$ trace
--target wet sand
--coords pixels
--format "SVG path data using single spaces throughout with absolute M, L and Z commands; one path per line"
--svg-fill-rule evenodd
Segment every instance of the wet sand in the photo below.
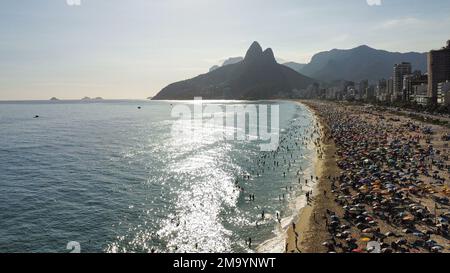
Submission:
M 327 102 L 303 101 L 308 107 L 314 111 L 320 123 L 322 133 L 321 142 L 318 148 L 318 160 L 316 164 L 316 176 L 319 177 L 312 202 L 298 213 L 294 231 L 293 225 L 288 229 L 286 243 L 286 252 L 293 253 L 297 252 L 308 253 L 339 252 L 365 252 L 367 248 L 367 239 L 380 241 L 385 251 L 394 252 L 431 252 L 431 246 L 417 246 L 422 241 L 432 241 L 434 245 L 442 247 L 441 252 L 450 252 L 448 235 L 443 235 L 434 227 L 435 223 L 427 223 L 416 219 L 414 223 L 392 223 L 391 214 L 388 219 L 377 217 L 379 212 L 367 208 L 365 214 L 373 220 L 375 226 L 368 232 L 357 227 L 355 219 L 348 219 L 348 210 L 338 198 L 340 187 L 339 182 L 335 178 L 343 174 L 343 170 L 337 165 L 343 163 L 342 153 L 343 147 L 338 147 L 335 142 L 336 136 L 332 137 L 329 121 L 333 122 L 328 109 L 332 108 L 353 118 L 368 128 L 380 128 L 384 130 L 386 143 L 390 142 L 394 139 L 401 139 L 405 142 L 405 137 L 420 139 L 418 147 L 425 147 L 431 144 L 444 157 L 448 155 L 448 143 L 439 138 L 445 134 L 450 133 L 448 128 L 427 124 L 384 112 L 379 112 L 375 109 L 368 110 L 362 106 L 353 106 Z M 439 211 L 433 215 L 434 209 L 436 205 L 435 198 L 447 198 L 449 193 L 445 191 L 449 185 L 449 173 L 441 168 L 436 168 L 430 163 L 427 167 L 446 181 L 442 184 L 436 184 L 435 178 L 428 175 L 420 174 L 418 184 L 412 186 L 420 189 L 420 194 L 408 193 L 403 197 L 406 201 L 402 204 L 417 204 L 424 207 L 427 217 L 431 218 L 448 214 L 450 206 L 443 204 L 438 205 Z M 435 134 L 429 139 L 425 139 L 425 135 L 417 129 L 408 131 L 404 127 L 409 123 L 420 128 L 431 127 Z M 343 231 L 335 228 L 330 228 L 330 221 L 337 218 L 340 224 L 345 225 L 347 236 L 343 238 L 339 237 Z M 369 193 L 351 189 L 349 195 L 360 196 Z M 367 136 L 360 135 L 355 131 L 355 137 L 368 138 Z M 449 164 L 448 157 L 444 164 Z M 351 239 L 353 247 L 349 247 Z M 409 213 L 407 206 L 404 211 Z M 391 171 L 387 167 L 386 172 Z M 338 188 L 334 185 L 338 183 Z

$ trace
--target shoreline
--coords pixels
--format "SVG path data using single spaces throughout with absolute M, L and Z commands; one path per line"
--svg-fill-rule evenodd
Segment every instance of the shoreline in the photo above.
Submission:
M 292 222 L 298 223 L 297 222 L 304 218 L 299 212 L 305 211 L 305 209 L 309 208 L 306 196 L 303 194 L 297 196 L 289 202 L 288 206 L 290 207 L 291 213 L 281 220 L 281 224 L 276 226 L 273 232 L 275 236 L 266 240 L 257 246 L 256 253 L 286 253 L 286 243 L 289 237 L 288 234 L 292 228 Z M 308 168 L 304 170 L 302 177 L 317 176 L 317 171 L 319 159 L 319 155 L 317 151 L 317 145 L 315 145 L 314 140 L 312 140 L 306 145 L 311 152 L 310 160 L 312 161 Z M 312 118 L 315 125 L 320 124 L 318 121 L 318 116 L 310 106 L 298 101 L 287 101 L 295 104 L 299 104 L 310 112 Z M 308 185 L 302 185 L 302 191 L 313 191 L 314 196 L 317 192 L 317 188 L 318 182 L 309 180 Z
M 302 100 L 293 102 L 301 104 L 307 108 L 314 116 L 320 132 L 320 143 L 315 147 L 316 151 L 315 160 L 313 164 L 314 170 L 314 175 L 320 178 L 314 184 L 312 202 L 301 208 L 294 217 L 295 231 L 292 222 L 286 233 L 286 243 L 285 253 L 310 253 L 319 252 L 321 248 L 321 242 L 326 240 L 328 235 L 326 230 L 326 226 L 322 223 L 320 215 L 324 214 L 326 210 L 331 204 L 331 199 L 322 195 L 323 191 L 327 191 L 330 196 L 331 192 L 330 186 L 325 183 L 325 178 L 329 176 L 335 176 L 338 172 L 335 156 L 336 148 L 332 140 L 326 139 L 327 125 L 318 112 L 312 105 Z

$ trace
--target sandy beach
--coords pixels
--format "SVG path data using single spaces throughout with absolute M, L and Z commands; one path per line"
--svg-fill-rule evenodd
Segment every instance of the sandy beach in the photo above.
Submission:
M 410 118 L 380 111 L 374 107 L 340 104 L 329 102 L 301 101 L 316 113 L 321 133 L 320 142 L 316 143 L 318 156 L 315 169 L 318 179 L 313 196 L 308 205 L 300 211 L 295 221 L 287 231 L 286 252 L 292 253 L 353 252 L 409 252 L 413 253 L 430 252 L 449 252 L 448 218 L 449 214 L 449 173 L 448 138 L 450 132 L 448 128 L 424 123 Z

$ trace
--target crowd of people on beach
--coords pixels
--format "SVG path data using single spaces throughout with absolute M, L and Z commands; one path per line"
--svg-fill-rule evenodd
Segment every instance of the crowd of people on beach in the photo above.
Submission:
M 237 176 L 235 180 L 236 189 L 241 192 L 247 202 L 254 202 L 257 196 L 245 187 L 246 183 L 270 173 L 271 175 L 279 173 L 281 178 L 280 191 L 278 194 L 278 201 L 283 203 L 292 201 L 291 197 L 305 196 L 307 203 L 311 203 L 313 199 L 313 185 L 319 179 L 311 174 L 313 169 L 305 169 L 304 162 L 308 155 L 307 154 L 311 149 L 315 150 L 316 145 L 320 144 L 319 130 L 318 129 L 319 124 L 312 119 L 305 123 L 306 117 L 303 115 L 291 120 L 285 131 L 280 136 L 279 146 L 275 151 L 261 152 L 260 156 L 253 165 L 254 167 L 250 170 Z M 263 208 L 255 224 L 256 229 L 263 224 L 273 225 L 274 221 L 277 225 L 281 225 L 285 212 L 281 211 L 276 211 L 271 214 Z M 252 250 L 252 238 L 246 238 L 245 245 Z M 291 181 L 291 177 L 295 177 L 297 184 Z
M 449 130 L 439 131 L 434 127 L 402 117 L 390 118 L 370 107 L 350 107 L 343 105 L 318 103 L 313 106 L 326 126 L 323 132 L 323 140 L 331 141 L 335 144 L 337 162 L 340 172 L 335 175 L 322 178 L 332 188 L 332 195 L 327 196 L 327 192 L 319 193 L 334 199 L 336 206 L 327 210 L 322 217 L 330 238 L 322 243 L 325 252 L 380 252 L 384 253 L 411 252 L 431 252 L 436 253 L 449 251 L 449 221 L 450 217 L 449 200 L 450 193 L 449 182 L 450 169 L 448 152 Z

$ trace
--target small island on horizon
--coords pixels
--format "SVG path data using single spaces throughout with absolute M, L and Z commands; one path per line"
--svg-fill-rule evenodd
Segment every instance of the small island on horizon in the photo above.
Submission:
M 101 97 L 96 97 L 94 98 L 88 97 L 87 96 L 83 98 L 80 100 L 85 101 L 94 101 L 103 100 L 103 98 Z

